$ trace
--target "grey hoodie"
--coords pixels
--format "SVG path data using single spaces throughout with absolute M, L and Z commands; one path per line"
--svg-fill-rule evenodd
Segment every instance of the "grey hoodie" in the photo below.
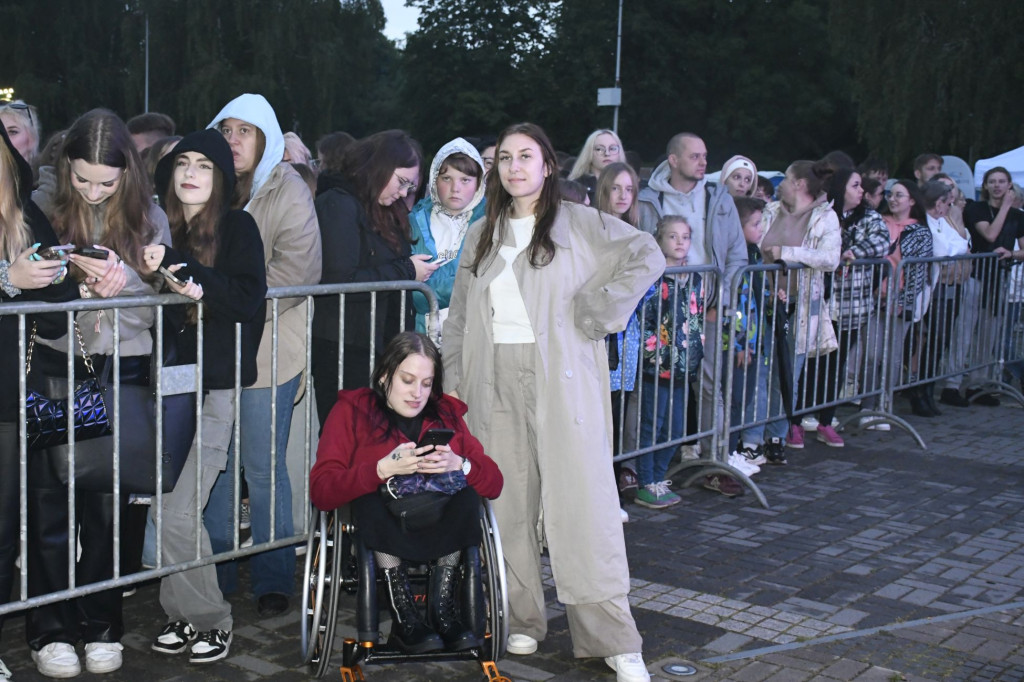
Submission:
M 733 200 L 725 187 L 706 183 L 704 187 L 704 231 L 702 236 L 696 228 L 693 237 L 694 244 L 698 239 L 708 262 L 724 271 L 724 283 L 731 288 L 726 291 L 732 291 L 731 283 L 739 269 L 748 264 L 747 247 L 738 213 Z M 648 186 L 639 192 L 640 229 L 654 234 L 659 217 L 678 211 L 672 206 L 685 196 L 669 184 L 670 169 L 668 161 L 664 161 L 653 172 Z M 717 303 L 717 288 L 708 287 L 708 305 Z

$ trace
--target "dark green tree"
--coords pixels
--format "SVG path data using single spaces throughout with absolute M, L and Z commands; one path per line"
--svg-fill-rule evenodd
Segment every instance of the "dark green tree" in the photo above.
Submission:
M 150 109 L 170 114 L 184 133 L 205 126 L 225 103 L 242 92 L 263 93 L 273 105 L 284 130 L 297 130 L 310 144 L 321 134 L 341 128 L 361 136 L 383 125 L 398 125 L 398 51 L 383 35 L 384 17 L 379 0 L 144 0 L 94 0 L 86 3 L 69 0 L 21 0 L 0 5 L 0 21 L 8 35 L 0 45 L 0 83 L 15 87 L 17 95 L 38 106 L 46 131 L 68 125 L 76 116 L 95 106 L 107 106 L 126 118 L 145 110 L 145 24 L 149 22 Z
M 428 155 L 453 136 L 495 133 L 510 122 L 528 118 L 537 100 L 547 96 L 529 77 L 539 56 L 543 55 L 551 38 L 551 13 L 556 3 L 521 0 L 498 2 L 491 0 L 408 0 L 421 11 L 418 31 L 409 35 L 402 59 L 404 78 L 402 98 L 410 132 L 422 142 Z
M 1015 94 L 1024 88 L 1024 65 L 1006 54 L 1016 46 L 1024 28 L 1024 15 L 1017 4 L 991 0 L 960 0 L 938 3 L 916 3 L 903 0 L 866 0 L 857 4 L 833 3 L 830 31 L 837 56 L 849 63 L 859 135 L 872 152 L 887 158 L 893 166 L 908 173 L 913 156 L 921 152 L 954 153 L 972 162 L 1020 145 L 1024 132 L 1024 123 Z

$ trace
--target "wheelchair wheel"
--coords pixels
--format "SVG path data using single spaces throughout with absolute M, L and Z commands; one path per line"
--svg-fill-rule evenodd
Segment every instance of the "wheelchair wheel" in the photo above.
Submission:
M 307 542 L 302 599 L 304 611 L 301 630 L 301 643 L 304 663 L 309 664 L 315 677 L 322 677 L 329 667 L 337 614 L 340 585 L 340 572 L 342 561 L 342 535 L 340 518 L 337 510 L 330 512 L 319 512 L 318 522 L 311 526 Z
M 486 642 L 484 655 L 487 660 L 494 661 L 500 660 L 504 656 L 508 637 L 508 615 L 509 611 L 506 576 L 503 555 L 498 527 L 490 501 L 484 499 L 481 511 L 481 525 L 483 533 L 483 541 L 481 549 L 482 577 L 487 603 L 487 632 L 489 636 Z

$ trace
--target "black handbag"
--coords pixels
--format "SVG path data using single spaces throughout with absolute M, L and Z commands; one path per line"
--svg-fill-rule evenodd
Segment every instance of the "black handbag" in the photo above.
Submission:
M 162 402 L 164 436 L 160 456 L 156 457 L 156 396 L 154 387 L 121 383 L 118 388 L 117 404 L 119 455 L 120 489 L 122 493 L 156 494 L 158 460 L 162 474 L 162 492 L 168 493 L 172 491 L 185 464 L 195 432 L 195 393 L 164 395 Z M 74 481 L 78 489 L 96 492 L 114 492 L 114 392 L 108 381 L 113 362 L 109 358 L 100 376 L 96 377 L 89 357 L 83 347 L 83 358 L 104 403 L 108 428 L 105 436 L 79 441 L 77 425 L 74 455 Z M 71 480 L 71 447 L 65 442 L 44 449 L 53 474 L 65 485 Z M 66 379 L 47 377 L 45 393 L 58 401 L 66 391 Z
M 385 505 L 389 512 L 399 520 L 403 531 L 420 530 L 436 524 L 441 520 L 445 508 L 453 495 L 466 487 L 467 481 L 462 471 L 428 475 L 418 473 L 391 477 L 386 483 L 380 486 L 380 492 L 385 500 Z
M 28 388 L 26 395 L 26 432 L 27 446 L 30 452 L 68 443 L 68 404 L 65 379 L 50 379 L 47 394 Z M 102 389 L 96 376 L 91 358 L 85 349 L 83 337 L 76 321 L 74 329 L 89 376 L 76 387 L 73 394 L 74 420 L 73 426 L 76 442 L 99 438 L 110 434 L 110 425 Z M 27 383 L 31 374 L 32 357 L 35 345 L 37 327 L 34 323 L 27 348 L 25 373 Z

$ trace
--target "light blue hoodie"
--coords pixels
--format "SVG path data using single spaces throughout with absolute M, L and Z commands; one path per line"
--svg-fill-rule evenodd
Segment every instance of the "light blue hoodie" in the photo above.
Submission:
M 285 148 L 283 135 L 274 110 L 263 95 L 245 93 L 228 102 L 206 128 L 216 128 L 224 119 L 233 118 L 252 124 L 261 130 L 266 140 L 265 150 L 254 171 L 250 200 L 255 197 L 260 188 L 283 158 Z

